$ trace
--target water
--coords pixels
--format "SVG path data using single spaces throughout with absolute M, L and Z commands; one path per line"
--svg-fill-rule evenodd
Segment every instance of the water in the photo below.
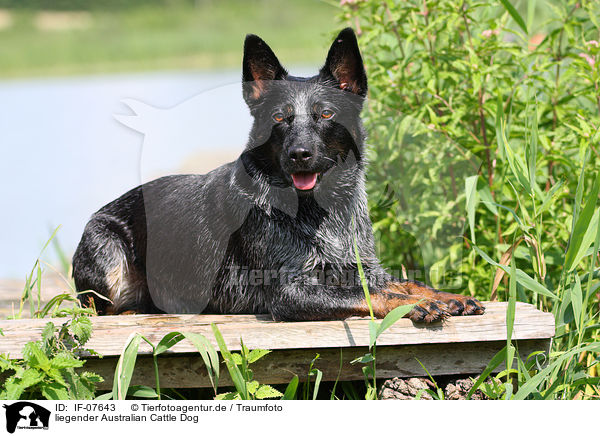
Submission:
M 225 72 L 161 73 L 34 80 L 16 80 L 0 82 L 0 197 L 1 201 L 0 226 L 0 278 L 22 278 L 27 274 L 53 229 L 59 225 L 58 240 L 69 256 L 74 251 L 89 216 L 103 205 L 142 182 L 164 174 L 182 172 L 204 172 L 235 157 L 242 150 L 247 138 L 251 120 L 242 98 L 239 71 Z M 115 114 L 131 115 L 132 111 L 122 102 L 125 98 L 140 116 L 115 118 Z M 42 258 L 56 262 L 51 247 Z M 312 68 L 294 72 L 300 74 L 316 70 Z M 144 133 L 127 128 L 122 122 Z M 135 101 L 140 101 L 152 106 L 141 105 Z

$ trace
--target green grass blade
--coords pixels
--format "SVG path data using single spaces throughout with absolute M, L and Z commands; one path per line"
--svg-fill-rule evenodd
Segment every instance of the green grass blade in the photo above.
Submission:
M 372 307 L 368 286 L 360 258 L 356 238 L 356 226 L 353 218 L 353 241 L 355 256 L 357 263 L 357 267 L 359 274 L 366 301 L 369 308 L 370 316 L 373 321 L 375 319 Z
M 506 356 L 506 368 L 509 372 L 512 367 L 514 352 L 514 347 L 511 347 L 511 342 L 515 317 L 517 291 L 516 290 L 517 275 L 516 270 L 516 263 L 513 255 L 511 258 L 511 268 L 509 283 L 509 296 L 506 315 L 507 336 L 506 347 L 507 351 Z
M 140 342 L 142 338 L 138 333 L 132 333 L 128 338 L 122 353 L 120 355 L 114 377 L 113 388 L 113 400 L 120 400 L 125 399 L 128 391 L 136 361 Z
M 529 34 L 528 33 L 527 27 L 525 22 L 517 10 L 511 3 L 509 0 L 500 0 L 500 1 L 504 7 L 511 16 L 519 26 L 525 33 L 525 34 Z
M 586 351 L 600 352 L 600 341 L 587 346 L 581 347 L 576 347 L 564 353 L 558 357 L 550 364 L 545 368 L 540 371 L 525 383 L 521 385 L 514 397 L 515 400 L 525 400 L 533 391 L 537 390 L 540 385 L 547 380 L 548 375 L 555 370 L 559 371 L 564 361 L 571 358 L 573 356 Z
M 575 273 L 575 281 L 571 288 L 571 303 L 572 301 L 573 314 L 577 330 L 579 333 L 581 328 L 583 301 L 582 289 L 580 280 L 578 275 Z
M 497 367 L 502 364 L 506 357 L 507 353 L 507 348 L 506 346 L 496 354 L 490 361 L 482 373 L 475 382 L 473 386 L 470 390 L 467 395 L 467 400 L 471 399 L 471 396 L 475 393 L 478 388 Z
M 135 385 L 130 387 L 128 391 L 128 396 L 136 397 L 141 398 L 158 398 L 157 392 L 152 388 L 147 386 Z
M 528 289 L 553 299 L 559 298 L 544 286 L 531 277 L 526 273 L 520 269 L 516 268 L 516 276 L 517 282 L 527 289 Z M 505 271 L 510 276 L 511 272 L 509 268 L 494 261 L 484 252 L 477 246 L 473 245 L 473 249 L 485 260 L 489 263 Z
M 529 181 L 530 184 L 533 188 L 536 184 L 535 174 L 536 172 L 536 163 L 538 148 L 538 120 L 537 103 L 535 107 L 535 112 L 533 118 L 533 122 L 531 136 L 530 141 L 527 142 L 526 147 L 527 161 L 528 165 Z
M 564 184 L 564 180 L 562 178 L 558 183 L 554 184 L 547 194 L 545 194 L 542 204 L 538 210 L 537 210 L 535 218 L 543 214 L 550 206 L 555 198 L 555 197 Z
M 576 261 L 581 251 L 585 252 L 590 246 L 596 235 L 591 232 L 589 238 L 585 238 L 595 213 L 599 189 L 600 189 L 600 173 L 598 173 L 595 178 L 593 186 L 586 198 L 585 205 L 575 223 L 568 247 L 565 257 L 565 270 L 568 272 L 572 271 L 577 265 Z
M 479 200 L 477 189 L 477 184 L 478 176 L 477 175 L 469 177 L 465 178 L 466 207 L 467 213 L 470 230 L 471 239 L 475 244 L 475 212 L 477 204 Z
M 579 176 L 578 183 L 576 189 L 575 199 L 571 233 L 572 235 L 576 223 L 579 217 L 580 210 L 583 197 L 583 193 L 585 182 L 584 175 L 585 177 L 585 170 L 588 158 L 589 158 L 589 149 L 583 159 L 581 171 Z
M 320 370 L 316 368 L 313 370 L 316 372 L 316 376 L 314 385 L 313 390 L 313 400 L 316 400 L 317 398 L 318 393 L 323 374 L 321 370 Z
M 417 303 L 413 304 L 399 306 L 390 311 L 378 325 L 373 321 L 370 322 L 370 332 L 372 331 L 371 324 L 372 322 L 375 327 L 375 331 L 370 334 L 371 337 L 370 342 L 370 348 L 374 345 L 378 337 L 395 323 L 402 318 L 412 310 Z
M 237 365 L 235 363 L 231 354 L 228 349 L 222 336 L 217 326 L 213 322 L 211 326 L 216 340 L 231 378 L 237 391 L 240 395 L 241 399 L 246 400 L 250 399 L 247 389 L 246 381 Z
M 184 337 L 181 333 L 177 332 L 170 332 L 162 338 L 160 342 L 156 346 L 153 354 L 158 355 L 166 351 L 184 339 Z
M 217 351 L 215 349 L 205 336 L 195 333 L 182 333 L 183 336 L 192 343 L 200 354 L 207 370 L 208 375 L 214 391 L 216 395 L 218 387 L 220 374 L 220 364 Z
M 297 375 L 294 375 L 294 376 L 286 388 L 283 397 L 280 399 L 285 400 L 293 400 L 295 399 L 298 386 L 299 382 L 299 379 Z
M 521 157 L 514 152 L 509 143 L 505 135 L 505 130 L 503 127 L 500 132 L 497 132 L 501 135 L 502 141 L 503 149 L 511 171 L 519 183 L 525 190 L 527 193 L 531 193 L 532 189 L 530 184 L 529 179 L 526 168 L 523 162 Z

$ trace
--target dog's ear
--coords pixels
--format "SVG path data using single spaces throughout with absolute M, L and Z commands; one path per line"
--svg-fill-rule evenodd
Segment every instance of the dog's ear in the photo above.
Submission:
M 255 35 L 251 34 L 246 36 L 244 46 L 243 69 L 243 86 L 244 98 L 249 105 L 259 99 L 264 93 L 269 81 L 282 79 L 287 75 L 287 71 L 283 68 L 275 55 L 271 49 L 262 39 Z
M 346 28 L 340 32 L 334 41 L 328 53 L 325 64 L 320 71 L 321 77 L 333 77 L 338 87 L 364 97 L 367 93 L 367 79 L 357 40 L 354 31 L 350 28 Z

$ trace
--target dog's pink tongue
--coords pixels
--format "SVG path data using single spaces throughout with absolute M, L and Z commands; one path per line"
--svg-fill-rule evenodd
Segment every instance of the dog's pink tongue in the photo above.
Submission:
M 293 182 L 295 187 L 300 190 L 309 190 L 315 187 L 317 177 L 317 173 L 296 173 L 292 175 Z

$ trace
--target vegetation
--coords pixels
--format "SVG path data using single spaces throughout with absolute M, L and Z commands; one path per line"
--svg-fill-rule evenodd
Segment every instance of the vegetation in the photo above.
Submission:
M 598 217 L 600 97 L 600 46 L 600 3 L 592 1 L 524 2 L 520 12 L 508 2 L 468 2 L 461 0 L 431 1 L 343 1 L 343 18 L 361 31 L 360 42 L 370 81 L 370 104 L 366 116 L 372 151 L 368 185 L 372 216 L 379 240 L 380 256 L 391 269 L 404 270 L 443 289 L 465 288 L 480 300 L 505 300 L 514 312 L 515 301 L 529 302 L 555 315 L 557 332 L 547 368 L 536 368 L 534 355 L 529 362 L 519 362 L 511 341 L 490 365 L 490 369 L 505 361 L 516 384 L 497 382 L 497 395 L 512 398 L 594 398 L 600 395 L 598 374 L 600 275 L 598 252 L 600 234 Z
M 55 2 L 2 0 L 0 4 L 0 36 L 3 40 L 1 77 L 13 77 L 133 71 L 223 68 L 240 68 L 243 41 L 246 33 L 258 33 L 267 40 L 277 42 L 278 56 L 286 64 L 321 63 L 324 56 L 324 49 L 330 41 L 327 32 L 334 20 L 336 9 L 330 4 L 316 0 L 304 0 L 291 2 L 258 0 L 202 1 L 185 0 L 120 2 L 116 1 L 71 1 Z
M 370 100 L 365 115 L 370 144 L 369 198 L 381 259 L 391 269 L 451 291 L 461 289 L 482 300 L 508 301 L 506 346 L 491 361 L 470 392 L 481 389 L 491 398 L 524 399 L 592 399 L 600 397 L 600 268 L 599 145 L 600 133 L 600 4 L 595 1 L 529 1 L 516 8 L 509 1 L 417 0 L 342 0 L 340 17 L 360 32 L 360 43 L 370 79 Z M 0 371 L 14 371 L 0 392 L 1 397 L 18 394 L 24 398 L 49 397 L 56 391 L 82 399 L 91 394 L 98 377 L 74 371 L 83 364 L 78 354 L 89 335 L 81 308 L 63 309 L 72 297 L 59 297 L 51 307 L 41 307 L 38 299 L 41 276 L 37 263 L 27 282 L 23 300 L 29 302 L 32 317 L 50 314 L 73 316 L 72 321 L 61 328 L 48 325 L 41 343 L 29 345 L 23 361 L 1 359 Z M 229 353 L 216 327 L 213 331 L 236 391 L 218 393 L 219 355 L 206 338 L 181 332 L 169 332 L 156 346 L 137 334 L 129 338 L 118 365 L 113 391 L 103 397 L 123 398 L 127 395 L 163 398 L 157 376 L 155 388 L 129 386 L 140 341 L 151 343 L 157 372 L 158 356 L 181 340 L 194 342 L 213 379 L 213 394 L 223 398 L 317 398 L 322 387 L 317 357 L 308 369 L 309 381 L 300 388 L 297 375 L 280 391 L 253 379 L 251 364 L 269 352 L 242 347 L 241 353 Z M 511 338 L 517 301 L 530 303 L 555 315 L 556 334 L 549 357 L 537 352 L 522 361 Z M 401 306 L 381 322 L 371 321 L 371 350 L 353 361 L 364 366 L 365 390 L 341 383 L 345 398 L 377 398 L 376 337 L 411 308 Z M 437 386 L 430 396 L 443 399 L 443 393 Z M 508 368 L 496 376 L 491 374 L 502 363 Z M 314 19 L 297 21 L 328 28 Z M 281 31 L 263 23 L 256 28 Z M 334 384 L 329 397 L 339 398 Z M 239 37 L 234 48 L 239 54 Z

